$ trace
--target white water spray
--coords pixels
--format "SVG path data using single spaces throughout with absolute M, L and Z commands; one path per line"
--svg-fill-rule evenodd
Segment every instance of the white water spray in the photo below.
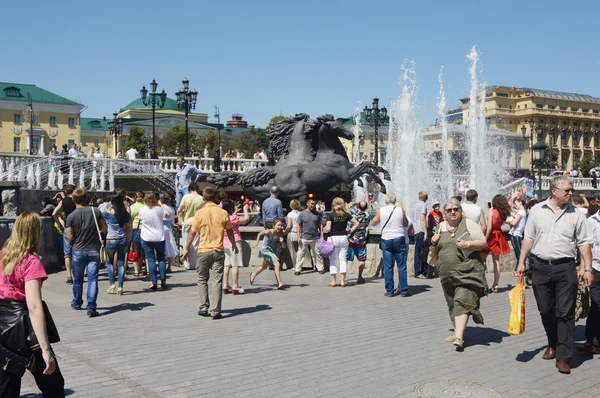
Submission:
M 453 196 L 453 190 L 454 186 L 453 179 L 453 167 L 448 149 L 448 129 L 446 117 L 447 100 L 444 89 L 443 72 L 443 67 L 442 67 L 438 76 L 439 80 L 440 88 L 438 103 L 438 119 L 441 132 L 441 148 L 440 181 L 441 185 L 439 192 L 442 197 L 436 197 L 436 199 L 441 200 Z

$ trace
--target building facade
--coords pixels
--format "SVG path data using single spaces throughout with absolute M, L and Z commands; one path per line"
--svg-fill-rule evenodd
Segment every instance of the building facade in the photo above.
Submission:
M 101 153 L 113 155 L 113 147 L 114 143 L 109 131 L 108 121 L 106 117 L 100 118 L 87 118 L 81 117 L 81 139 L 80 144 L 83 152 L 86 153 L 93 147 L 100 148 Z
M 360 125 L 360 137 L 358 151 L 358 156 L 355 160 L 354 152 L 355 154 L 356 142 L 343 139 L 340 140 L 346 151 L 348 158 L 353 163 L 358 163 L 365 155 L 367 160 L 373 162 L 375 158 L 375 144 L 376 136 L 372 122 L 368 122 L 365 117 L 363 112 L 361 112 Z M 378 146 L 379 152 L 379 164 L 382 165 L 385 163 L 387 157 L 388 141 L 388 127 L 389 119 L 385 119 L 378 127 L 377 139 L 379 140 Z M 355 129 L 355 120 L 352 116 L 351 118 L 339 118 L 343 126 L 349 130 Z
M 79 143 L 81 138 L 80 121 L 80 114 L 86 106 L 48 91 L 34 85 L 0 82 L 0 152 L 27 154 L 31 145 L 31 154 L 47 154 L 54 144 L 59 148 L 64 144 Z

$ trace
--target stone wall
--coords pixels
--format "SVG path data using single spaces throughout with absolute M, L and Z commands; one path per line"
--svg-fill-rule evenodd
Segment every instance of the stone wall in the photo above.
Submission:
M 49 217 L 42 217 L 43 222 L 43 226 L 41 238 L 41 251 L 39 255 L 46 269 L 58 269 L 62 263 L 62 253 L 58 253 L 57 246 L 57 236 L 54 227 L 53 219 Z M 10 236 L 15 220 L 14 218 L 0 218 L 0 246 L 2 246 Z

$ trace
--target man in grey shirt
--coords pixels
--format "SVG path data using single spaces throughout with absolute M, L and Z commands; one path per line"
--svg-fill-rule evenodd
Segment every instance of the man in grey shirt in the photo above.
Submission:
M 316 242 L 320 234 L 322 226 L 321 223 L 321 214 L 315 210 L 315 200 L 309 199 L 306 205 L 306 210 L 299 213 L 296 226 L 299 249 L 297 253 L 297 258 L 295 271 L 295 275 L 300 275 L 304 261 L 307 256 L 307 252 L 309 249 L 313 264 L 317 269 L 320 274 L 325 274 L 323 262 L 316 248 Z
M 547 360 L 556 359 L 556 367 L 560 373 L 570 374 L 569 362 L 573 354 L 574 341 L 575 309 L 578 287 L 578 279 L 584 279 L 588 287 L 593 283 L 591 247 L 593 237 L 585 216 L 570 203 L 573 193 L 573 182 L 567 175 L 552 178 L 550 198 L 534 206 L 528 216 L 518 268 L 519 275 L 523 275 L 527 258 L 530 252 L 534 260 L 533 273 L 533 289 L 548 341 L 548 345 L 542 357 Z M 576 263 L 577 249 L 581 256 L 580 272 L 576 272 Z

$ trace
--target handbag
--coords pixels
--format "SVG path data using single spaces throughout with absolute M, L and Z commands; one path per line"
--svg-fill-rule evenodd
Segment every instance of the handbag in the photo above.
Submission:
M 384 230 L 387 225 L 391 219 L 392 216 L 395 210 L 396 206 L 394 206 L 391 213 L 389 217 L 383 226 L 380 232 L 380 236 L 379 247 L 382 251 L 382 241 L 381 237 Z
M 106 263 L 108 260 L 108 254 L 105 247 L 99 227 L 97 219 L 95 214 L 94 207 L 90 207 L 90 208 L 92 212 L 96 228 L 101 246 L 99 253 L 100 257 L 100 263 Z
M 578 290 L 576 300 L 575 317 L 575 321 L 578 321 L 587 317 L 589 313 L 590 309 L 590 294 L 588 289 L 583 278 L 578 285 Z
M 129 262 L 137 262 L 139 259 L 139 254 L 136 250 L 135 252 L 134 244 L 133 240 L 130 244 L 129 250 L 127 258 Z
M 323 233 L 321 229 L 321 237 L 317 240 L 316 247 L 322 259 L 329 258 L 335 249 L 335 245 L 331 242 L 328 241 L 323 238 Z
M 429 251 L 427 255 L 427 263 L 429 266 L 436 267 L 437 265 L 438 258 L 437 249 L 437 245 L 432 244 L 429 248 Z M 441 222 L 434 235 L 440 235 L 441 229 Z

